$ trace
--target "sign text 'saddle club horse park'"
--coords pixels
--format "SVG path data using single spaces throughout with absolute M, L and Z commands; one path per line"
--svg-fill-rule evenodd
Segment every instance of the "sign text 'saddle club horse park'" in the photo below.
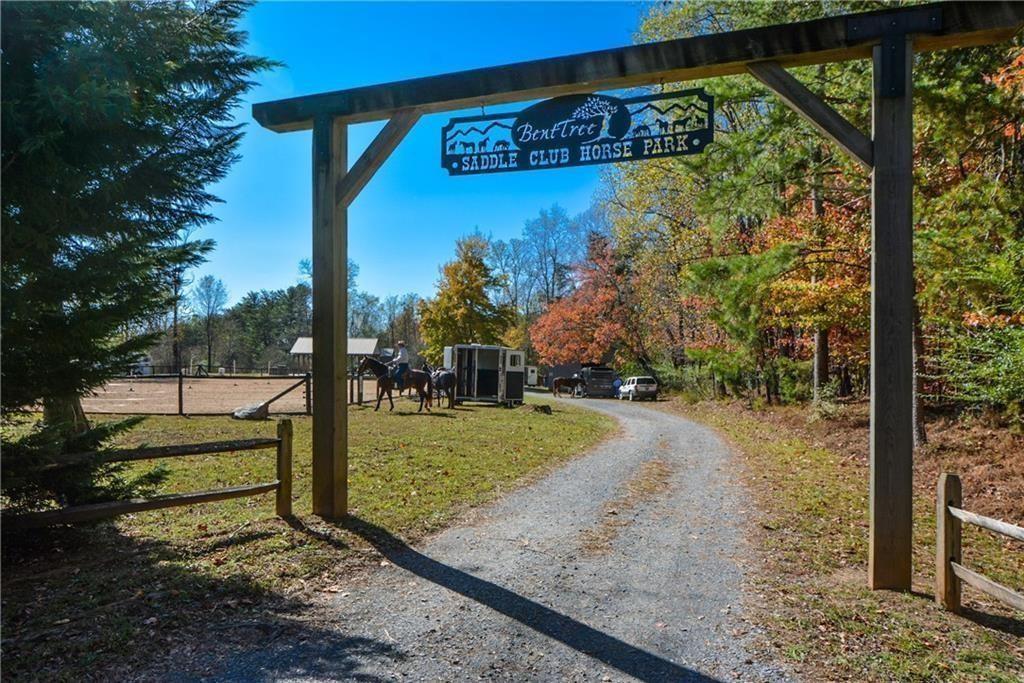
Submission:
M 452 175 L 459 175 L 554 168 L 629 161 L 699 153 L 713 138 L 713 99 L 700 89 L 623 99 L 599 94 L 567 95 L 540 102 L 518 113 L 475 116 L 452 119 L 442 130 L 442 166 Z
M 694 152 L 711 141 L 712 101 L 690 91 L 708 109 L 702 127 L 684 117 L 660 115 L 670 127 L 666 134 L 657 122 L 633 121 L 635 101 L 591 93 L 749 73 L 871 173 L 872 263 L 871 273 L 870 464 L 868 583 L 871 588 L 911 589 L 912 479 L 914 376 L 912 350 L 914 291 L 913 264 L 913 62 L 915 53 L 990 44 L 1010 40 L 1024 25 L 1024 3 L 955 1 L 882 10 L 638 45 L 254 104 L 253 115 L 261 125 L 278 132 L 312 130 L 313 192 L 313 444 L 312 481 L 314 514 L 342 518 L 348 510 L 347 414 L 345 397 L 347 306 L 347 207 L 422 115 L 553 97 L 518 114 L 453 120 L 443 133 L 442 163 L 451 175 L 622 161 Z M 872 92 L 848 93 L 871 109 L 872 131 L 862 132 L 788 72 L 787 68 L 864 59 L 872 60 Z M 348 125 L 377 120 L 389 121 L 350 169 L 347 163 Z M 457 125 L 485 130 L 488 122 L 513 120 L 506 137 L 498 138 L 498 128 L 457 136 Z

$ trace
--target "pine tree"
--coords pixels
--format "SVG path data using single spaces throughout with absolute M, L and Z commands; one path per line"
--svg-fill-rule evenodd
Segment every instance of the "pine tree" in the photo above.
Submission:
M 236 27 L 248 3 L 228 2 L 9 3 L 2 5 L 2 169 L 3 330 L 2 407 L 5 413 L 42 404 L 45 423 L 61 437 L 46 440 L 60 448 L 86 447 L 88 429 L 79 398 L 135 361 L 154 342 L 154 336 L 128 334 L 142 321 L 169 311 L 174 296 L 168 284 L 176 270 L 199 263 L 213 243 L 205 240 L 180 240 L 178 236 L 215 220 L 208 210 L 215 198 L 205 188 L 224 177 L 236 155 L 242 125 L 231 122 L 233 110 L 252 84 L 251 77 L 272 64 L 242 51 L 247 36 Z M 61 490 L 41 493 L 61 499 Z
M 499 344 L 514 316 L 514 312 L 509 305 L 497 305 L 488 297 L 488 291 L 498 286 L 499 282 L 485 260 L 489 248 L 485 238 L 475 235 L 458 240 L 456 247 L 456 259 L 443 266 L 437 296 L 420 304 L 420 333 L 426 347 L 422 353 L 430 363 L 440 363 L 444 346 L 463 343 Z

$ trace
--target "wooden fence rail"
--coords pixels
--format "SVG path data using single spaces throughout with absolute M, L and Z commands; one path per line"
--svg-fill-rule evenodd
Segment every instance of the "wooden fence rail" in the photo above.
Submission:
M 961 604 L 961 582 L 965 582 L 977 589 L 1017 609 L 1024 611 L 1024 596 L 962 565 L 961 531 L 963 521 L 1024 542 L 1024 528 L 962 509 L 962 488 L 960 478 L 954 474 L 944 473 L 939 477 L 937 489 L 936 533 L 936 601 L 950 611 L 959 612 Z
M 3 525 L 9 529 L 24 529 L 85 522 L 142 511 L 191 505 L 256 495 L 276 491 L 275 513 L 283 517 L 292 515 L 292 447 L 293 429 L 291 420 L 279 420 L 277 427 L 277 438 L 267 438 L 123 450 L 114 450 L 101 453 L 70 454 L 62 457 L 60 461 L 46 464 L 45 468 L 62 467 L 93 459 L 103 462 L 126 462 L 139 460 L 275 448 L 277 452 L 275 481 L 223 488 L 215 490 L 174 494 L 73 506 L 58 509 L 3 516 Z

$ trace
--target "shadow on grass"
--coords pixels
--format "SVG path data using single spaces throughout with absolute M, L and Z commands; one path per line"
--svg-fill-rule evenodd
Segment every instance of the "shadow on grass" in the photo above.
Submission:
M 339 550 L 348 550 L 350 546 L 340 539 L 330 534 L 309 526 L 301 519 L 291 515 L 284 520 L 291 528 L 301 533 L 307 534 L 328 545 Z
M 980 611 L 966 605 L 962 605 L 958 615 L 973 622 L 978 625 L 983 627 L 1017 637 L 1024 637 L 1024 621 L 1013 616 L 994 614 Z M 929 602 L 937 609 L 942 609 L 935 601 L 935 597 L 931 594 L 913 589 L 910 593 L 913 597 Z
M 438 408 L 430 412 L 418 412 L 396 411 L 394 414 L 402 416 L 422 416 L 437 417 L 453 419 L 455 418 L 455 414 L 449 413 L 437 412 Z
M 988 613 L 979 611 L 967 606 L 962 606 L 959 615 L 981 626 L 998 631 L 1020 638 L 1024 638 L 1024 620 L 1013 617 Z
M 548 637 L 637 679 L 644 681 L 686 681 L 709 682 L 716 680 L 694 670 L 686 668 L 596 629 L 503 587 L 437 561 L 415 550 L 383 528 L 355 517 L 349 517 L 340 525 L 366 540 L 393 564 L 437 585 L 471 599 Z
M 224 676 L 245 680 L 265 680 L 293 676 L 377 681 L 362 670 L 371 659 L 393 661 L 405 656 L 390 643 L 366 638 L 354 638 L 298 620 L 310 607 L 308 602 L 267 590 L 242 565 L 232 574 L 218 575 L 196 568 L 193 560 L 219 555 L 226 548 L 259 542 L 280 532 L 261 530 L 234 533 L 224 538 L 199 539 L 188 547 L 122 534 L 113 524 L 45 530 L 19 536 L 3 535 L 3 680 L 113 680 L 139 677 L 160 680 L 169 672 L 184 680 L 218 677 L 219 657 L 231 652 L 231 666 Z M 332 541 L 301 525 L 294 527 L 327 543 Z M 303 658 L 281 654 L 297 647 L 306 648 Z

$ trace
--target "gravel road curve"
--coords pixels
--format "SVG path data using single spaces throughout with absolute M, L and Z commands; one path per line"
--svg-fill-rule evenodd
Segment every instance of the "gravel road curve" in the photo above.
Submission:
M 469 520 L 413 548 L 366 524 L 365 534 L 387 558 L 385 566 L 358 576 L 331 605 L 332 625 L 304 639 L 283 638 L 235 655 L 211 672 L 216 680 L 508 681 L 775 681 L 789 678 L 758 648 L 756 634 L 742 616 L 744 529 L 755 514 L 735 472 L 732 453 L 709 429 L 647 406 L 610 400 L 582 399 L 573 402 L 617 417 L 623 429 L 621 435 L 536 482 L 479 511 Z

